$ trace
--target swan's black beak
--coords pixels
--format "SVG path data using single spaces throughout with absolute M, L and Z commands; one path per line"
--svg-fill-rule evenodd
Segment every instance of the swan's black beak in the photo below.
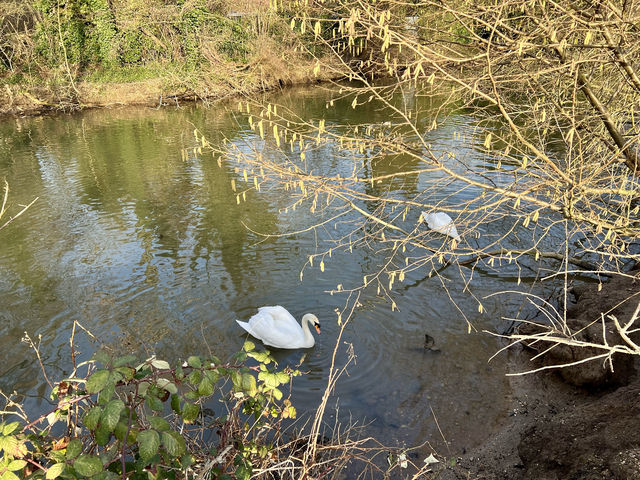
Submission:
M 321 324 L 318 323 L 314 324 L 314 326 L 318 334 L 322 333 L 321 332 L 320 325 Z

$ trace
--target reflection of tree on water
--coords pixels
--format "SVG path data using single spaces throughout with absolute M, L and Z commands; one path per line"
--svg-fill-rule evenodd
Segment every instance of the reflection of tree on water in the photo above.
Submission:
M 109 323 L 128 329 L 132 321 L 141 335 L 146 327 L 145 321 L 156 330 L 156 337 L 168 328 L 180 327 L 176 319 L 194 294 L 184 295 L 191 290 L 208 291 L 201 278 L 212 278 L 214 288 L 230 277 L 236 292 L 255 284 L 260 252 L 246 254 L 254 240 L 242 224 L 253 225 L 257 230 L 274 232 L 277 220 L 263 196 L 257 197 L 248 192 L 246 200 L 238 205 L 230 186 L 234 172 L 219 168 L 212 157 L 181 159 L 180 149 L 192 144 L 189 112 L 175 111 L 126 110 L 113 112 L 89 112 L 64 119 L 28 119 L 20 139 L 21 161 L 0 163 L 20 197 L 41 196 L 41 202 L 21 221 L 1 235 L 7 240 L 0 254 L 0 270 L 7 285 L 0 292 L 0 303 L 4 304 L 0 360 L 13 380 L 11 385 L 22 385 L 38 376 L 34 362 L 16 364 L 17 359 L 32 355 L 26 350 L 16 357 L 23 331 L 44 332 L 52 342 L 58 332 L 67 332 L 76 318 L 89 327 Z M 238 125 L 227 120 L 224 135 L 234 137 Z M 63 350 L 48 355 L 64 355 Z
M 248 187 L 239 176 L 234 173 L 233 169 L 225 165 L 219 167 L 214 159 L 208 156 L 201 160 L 202 184 L 202 193 L 207 195 L 198 203 L 204 207 L 200 215 L 199 226 L 193 235 L 196 240 L 195 257 L 202 257 L 201 252 L 205 250 L 209 252 L 219 251 L 220 260 L 230 278 L 236 292 L 251 292 L 259 282 L 268 280 L 256 276 L 268 274 L 268 269 L 261 269 L 260 249 L 249 249 L 250 244 L 259 240 L 248 233 L 247 227 L 263 232 L 277 232 L 277 216 L 267 202 L 266 195 L 259 195 L 252 189 L 246 190 L 245 199 L 241 194 L 239 204 L 236 196 Z M 209 136 L 212 142 L 222 141 L 221 132 L 213 132 Z M 237 183 L 236 191 L 232 190 L 231 182 L 233 178 Z
M 171 137 L 172 132 L 190 131 L 189 117 L 175 119 L 181 112 L 162 111 L 150 119 L 134 120 L 118 128 L 108 125 L 91 134 L 92 154 L 86 156 L 84 177 L 89 180 L 85 189 L 93 204 L 97 202 L 108 211 L 112 208 L 122 210 L 131 204 L 136 222 L 135 227 L 140 245 L 145 249 L 139 261 L 152 267 L 157 254 L 174 260 L 174 269 L 182 268 L 180 260 L 185 250 L 192 250 L 190 268 L 196 268 L 197 260 L 220 250 L 224 267 L 238 289 L 243 282 L 242 275 L 250 265 L 240 265 L 248 240 L 246 230 L 242 223 L 251 223 L 251 217 L 259 213 L 264 222 L 266 207 L 254 208 L 252 198 L 238 206 L 230 184 L 233 173 L 218 168 L 214 159 L 189 157 L 186 162 L 181 160 L 179 150 L 173 142 L 162 142 L 157 139 Z M 232 122 L 225 122 L 225 136 L 233 136 L 238 127 Z M 154 276 L 158 275 L 154 268 L 147 271 Z M 154 284 L 158 279 L 146 278 Z

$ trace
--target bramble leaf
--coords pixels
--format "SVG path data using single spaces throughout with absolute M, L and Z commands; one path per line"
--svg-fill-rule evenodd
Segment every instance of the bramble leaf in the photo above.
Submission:
M 117 368 L 117 367 L 121 367 L 136 361 L 136 357 L 133 355 L 125 355 L 115 359 L 113 363 L 113 366 Z
M 12 460 L 6 468 L 10 471 L 17 471 L 23 469 L 27 464 L 28 463 L 24 460 Z
M 80 455 L 76 460 L 73 465 L 73 466 L 77 473 L 81 475 L 86 477 L 90 477 L 97 474 L 103 470 L 103 466 L 101 461 L 99 457 L 92 455 Z
M 121 366 L 114 369 L 118 372 L 128 381 L 129 381 L 133 378 L 135 374 L 135 370 L 131 367 L 127 366 Z
M 120 418 L 120 416 L 125 407 L 124 402 L 118 399 L 108 402 L 101 414 L 100 419 L 100 424 L 106 428 L 110 432 L 112 432 L 117 424 Z
M 117 480 L 121 477 L 114 472 L 108 470 L 104 470 L 106 471 L 101 472 L 93 477 L 92 478 L 91 480 Z
M 66 448 L 66 453 L 65 455 L 67 459 L 72 459 L 78 456 L 82 452 L 83 446 L 81 440 L 77 439 L 72 439 L 69 443 Z
M 242 390 L 246 392 L 251 396 L 254 396 L 257 392 L 256 378 L 250 373 L 246 373 L 242 375 L 241 385 L 242 383 Z
M 177 394 L 178 390 L 175 384 L 169 380 L 165 378 L 159 378 L 156 382 L 157 386 L 167 391 L 172 394 Z
M 164 431 L 170 430 L 170 426 L 168 422 L 164 418 L 156 416 L 152 416 L 148 418 L 149 422 L 154 429 L 161 432 Z
M 209 379 L 205 377 L 201 381 L 198 386 L 198 393 L 203 396 L 211 396 L 214 390 L 212 383 L 209 380 Z
M 20 422 L 16 421 L 5 425 L 3 425 L 2 432 L 3 435 L 7 436 L 13 434 L 20 426 Z
M 187 378 L 190 383 L 195 386 L 199 384 L 201 382 L 202 378 L 202 372 L 199 370 L 193 370 L 188 376 Z
M 107 404 L 111 400 L 114 395 L 115 391 L 115 382 L 112 376 L 110 376 L 109 380 L 105 386 L 101 390 L 98 396 L 98 403 L 103 406 Z
M 199 408 L 197 405 L 190 403 L 185 403 L 182 409 L 182 418 L 185 423 L 192 423 L 197 417 L 199 413 Z
M 101 350 L 100 350 L 96 352 L 95 352 L 91 358 L 92 361 L 98 362 L 104 365 L 107 365 L 111 359 L 111 358 L 105 351 Z
M 88 393 L 97 393 L 101 391 L 109 383 L 110 377 L 110 372 L 107 370 L 98 370 L 91 375 L 88 380 L 86 386 Z
M 63 471 L 65 467 L 65 463 L 58 463 L 53 465 L 48 468 L 45 476 L 46 480 L 52 480 L 58 477 Z
M 155 359 L 151 361 L 151 365 L 157 369 L 164 370 L 169 370 L 170 366 L 168 362 L 164 360 L 161 360 Z
M 282 399 L 283 395 L 283 394 L 278 388 L 274 388 L 271 392 L 276 399 L 278 401 Z
M 8 470 L 7 470 L 0 476 L 0 480 L 20 480 L 19 477 L 12 472 Z
M 173 395 L 172 394 L 170 403 L 172 409 L 175 413 L 180 414 L 180 397 L 177 395 Z
M 180 457 L 186 453 L 186 446 L 184 438 L 177 432 L 174 431 L 162 432 L 162 445 L 171 456 L 176 457 Z
M 111 435 L 111 431 L 103 424 L 99 424 L 97 428 L 94 433 L 96 443 L 100 446 L 104 446 L 108 444 Z
M 102 408 L 98 406 L 93 407 L 84 415 L 83 420 L 84 425 L 90 430 L 96 430 L 102 412 Z
M 137 438 L 137 442 L 139 446 L 139 450 L 140 456 L 143 460 L 147 461 L 157 453 L 160 443 L 160 438 L 158 433 L 154 430 L 146 430 L 139 433 Z
M 187 361 L 187 364 L 192 367 L 195 368 L 201 368 L 202 364 L 201 365 L 201 360 L 199 357 L 195 356 L 190 356 Z

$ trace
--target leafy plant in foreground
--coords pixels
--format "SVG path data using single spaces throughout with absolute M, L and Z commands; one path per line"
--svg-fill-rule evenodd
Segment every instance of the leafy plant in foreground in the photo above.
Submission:
M 296 417 L 296 410 L 281 391 L 299 371 L 290 369 L 276 370 L 269 351 L 257 352 L 252 342 L 246 342 L 242 351 L 236 354 L 231 362 L 224 363 L 214 356 L 207 358 L 193 356 L 174 366 L 153 356 L 141 363 L 132 355 L 116 356 L 100 351 L 77 368 L 88 367 L 86 376 L 73 376 L 57 383 L 50 397 L 58 402 L 55 409 L 33 422 L 7 421 L 0 422 L 0 480 L 15 480 L 27 478 L 52 480 L 58 478 L 107 480 L 119 478 L 146 479 L 172 479 L 206 473 L 215 478 L 249 479 L 255 465 L 270 461 L 272 432 L 280 430 L 283 419 Z M 216 417 L 204 404 L 213 398 L 222 402 L 224 414 Z M 245 364 L 249 357 L 256 363 L 252 367 Z

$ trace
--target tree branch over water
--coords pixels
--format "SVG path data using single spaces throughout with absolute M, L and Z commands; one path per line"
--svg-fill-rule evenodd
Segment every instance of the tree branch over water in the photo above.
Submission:
M 634 67 L 640 60 L 640 10 L 632 4 L 589 2 L 567 3 L 506 1 L 497 6 L 483 1 L 387 1 L 339 0 L 321 3 L 290 1 L 278 6 L 297 32 L 314 38 L 310 56 L 321 50 L 336 57 L 330 68 L 341 68 L 342 75 L 351 82 L 337 84 L 338 93 L 326 102 L 327 119 L 303 120 L 285 106 L 247 100 L 238 105 L 241 114 L 258 137 L 239 150 L 232 142 L 211 146 L 220 162 L 228 162 L 239 174 L 231 187 L 281 189 L 290 201 L 284 212 L 303 207 L 311 214 L 310 226 L 327 242 L 311 254 L 303 270 L 317 261 L 322 271 L 336 250 L 350 252 L 359 247 L 384 256 L 358 285 L 339 285 L 331 292 L 352 292 L 372 287 L 394 307 L 393 283 L 456 264 L 468 301 L 477 302 L 480 314 L 485 309 L 470 287 L 480 259 L 500 272 L 524 269 L 554 268 L 556 273 L 545 278 L 563 278 L 565 292 L 570 282 L 568 264 L 604 276 L 622 273 L 625 263 L 636 257 L 630 251 L 638 241 L 638 157 L 640 80 Z M 445 212 L 455 224 L 461 239 L 448 237 L 421 222 L 421 213 Z M 361 121 L 348 125 L 328 120 L 337 108 L 362 112 Z M 328 155 L 339 157 L 339 166 L 320 160 Z M 439 141 L 443 131 L 453 139 L 450 143 Z M 237 202 L 243 201 L 244 189 L 237 190 Z M 317 55 L 317 70 L 325 66 Z M 558 260 L 543 264 L 538 259 Z

